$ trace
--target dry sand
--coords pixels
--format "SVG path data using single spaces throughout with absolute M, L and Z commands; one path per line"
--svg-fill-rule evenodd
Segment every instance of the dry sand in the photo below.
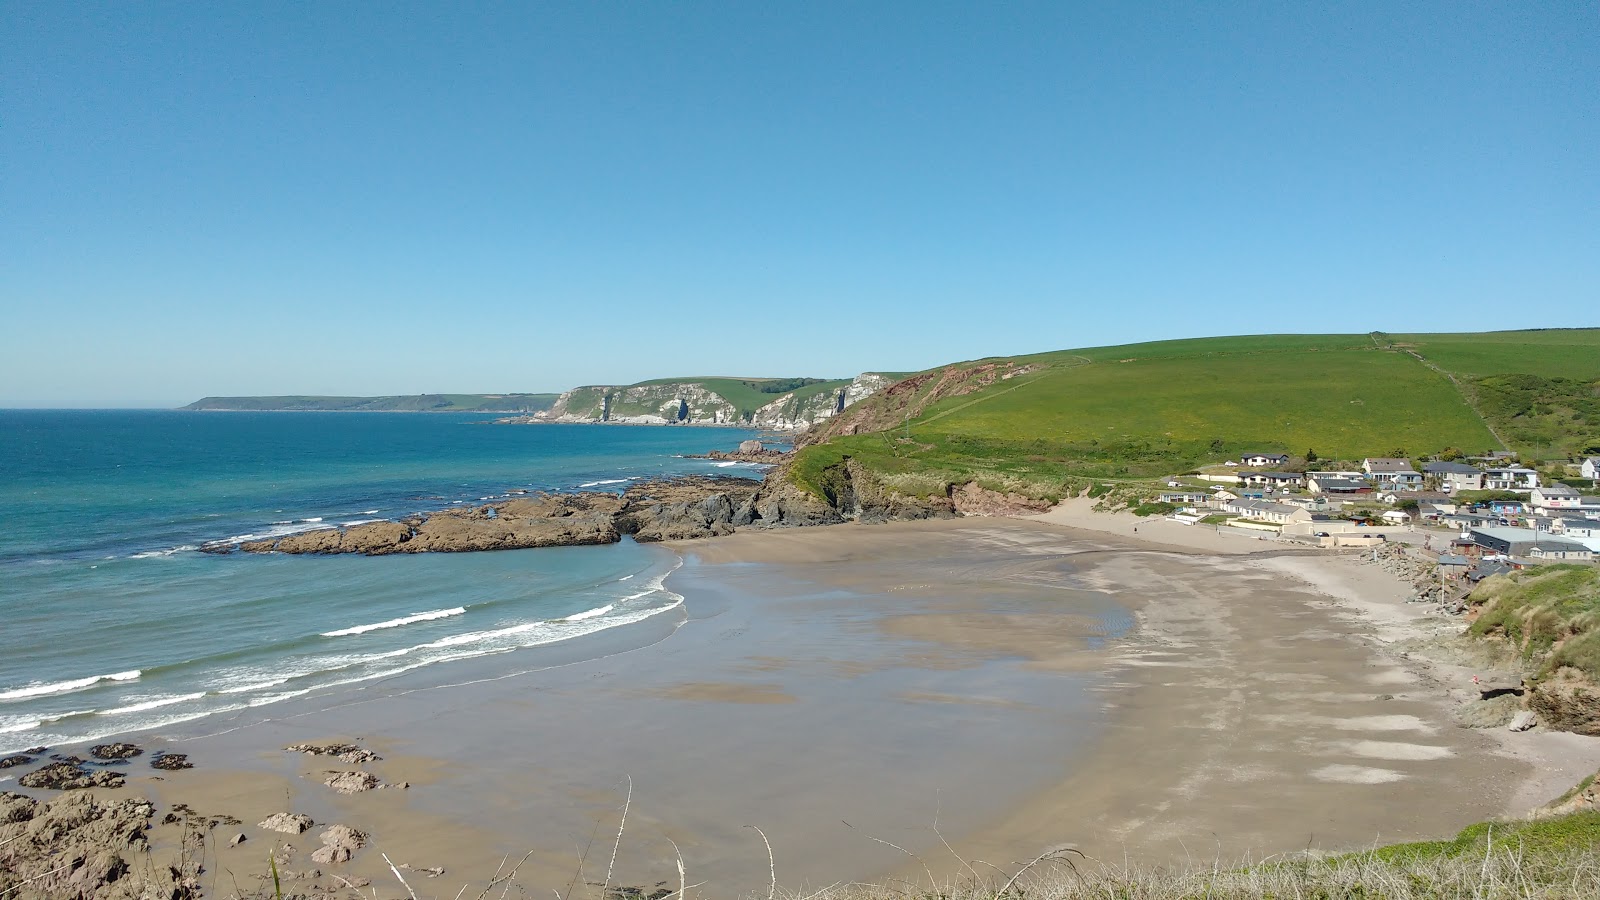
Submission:
M 1487 817 L 1525 812 L 1600 767 L 1600 740 L 1462 729 L 1449 718 L 1472 673 L 1406 655 L 1407 640 L 1457 623 L 1405 603 L 1401 584 L 1355 559 L 1070 507 L 1030 520 L 982 519 L 752 533 L 677 546 L 690 561 L 669 584 L 689 598 L 679 619 L 655 623 L 656 636 L 509 678 L 507 660 L 464 662 L 448 686 L 433 672 L 355 693 L 339 706 L 178 745 L 204 768 L 132 786 L 243 819 L 250 843 L 218 854 L 217 869 L 246 883 L 277 839 L 253 827 L 267 813 L 292 809 L 373 832 L 373 846 L 336 872 L 393 890 L 378 850 L 400 862 L 448 869 L 423 895 L 475 894 L 504 856 L 534 850 L 525 870 L 530 890 L 563 890 L 588 846 L 585 877 L 600 881 L 631 775 L 634 795 L 614 881 L 648 886 L 676 879 L 675 841 L 702 893 L 724 898 L 765 890 L 769 859 L 753 825 L 772 840 L 780 883 L 793 888 L 854 879 L 927 876 L 892 843 L 918 856 L 938 878 L 961 876 L 970 861 L 1008 868 L 1050 846 L 1071 845 L 1100 858 L 1165 865 L 1440 836 Z M 372 770 L 414 788 L 334 798 L 316 776 L 341 764 L 281 752 L 286 742 L 356 738 L 387 757 Z

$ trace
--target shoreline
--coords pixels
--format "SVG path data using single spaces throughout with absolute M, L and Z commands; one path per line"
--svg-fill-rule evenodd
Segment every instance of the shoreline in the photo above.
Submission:
M 172 744 L 203 768 L 103 794 L 111 799 L 149 793 L 242 818 L 251 842 L 218 850 L 219 869 L 258 870 L 273 839 L 253 824 L 291 798 L 318 819 L 374 828 L 375 844 L 338 872 L 388 879 L 376 848 L 415 866 L 446 865 L 448 886 L 486 879 L 517 832 L 545 848 L 523 871 L 544 885 L 571 878 L 571 837 L 615 828 L 624 773 L 638 790 L 619 868 L 622 883 L 649 884 L 673 872 L 668 836 L 683 846 L 692 877 L 716 877 L 715 896 L 766 885 L 767 859 L 743 825 L 758 824 L 773 836 L 783 885 L 815 884 L 841 877 L 922 879 L 923 868 L 871 841 L 892 841 L 922 855 L 940 877 L 960 877 L 963 868 L 939 846 L 947 837 L 961 859 L 1001 864 L 1065 842 L 1103 859 L 1126 853 L 1158 865 L 1183 859 L 1196 835 L 1222 835 L 1204 853 L 1228 860 L 1314 845 L 1331 849 L 1451 833 L 1469 823 L 1547 801 L 1600 766 L 1600 738 L 1459 730 L 1448 717 L 1460 676 L 1405 653 L 1422 620 L 1395 578 L 1343 556 L 1212 534 L 1178 542 L 1131 515 L 1065 512 L 1021 519 L 979 518 L 741 532 L 714 540 L 665 544 L 687 562 L 665 584 L 686 598 L 681 619 L 664 637 L 610 654 L 532 670 L 494 657 L 459 664 L 442 686 L 437 673 L 402 676 L 345 695 L 344 703 Z M 372 771 L 413 788 L 334 798 L 311 776 L 326 765 L 280 751 L 289 742 L 353 740 L 388 757 Z

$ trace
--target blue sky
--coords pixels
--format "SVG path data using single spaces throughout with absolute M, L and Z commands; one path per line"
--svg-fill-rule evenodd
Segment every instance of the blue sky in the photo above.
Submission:
M 869 369 L 911 370 L 971 357 L 1208 334 L 1600 326 L 1600 4 L 1590 3 L 1144 4 L 1063 3 L 73 4 L 11 1 L 0 16 L 0 406 L 174 406 L 207 394 L 541 391 L 678 374 L 846 375 Z

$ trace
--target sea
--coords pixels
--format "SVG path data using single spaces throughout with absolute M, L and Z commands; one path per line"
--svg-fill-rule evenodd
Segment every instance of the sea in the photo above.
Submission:
M 641 544 L 379 557 L 215 554 L 199 550 L 205 544 L 356 524 L 545 490 L 621 491 L 637 480 L 684 474 L 762 475 L 761 466 L 683 458 L 715 449 L 730 450 L 755 433 L 737 428 L 497 425 L 484 414 L 0 410 L 0 753 L 104 739 L 277 704 L 430 667 L 551 644 L 638 623 L 678 608 L 684 599 L 664 585 L 679 557 L 661 548 Z

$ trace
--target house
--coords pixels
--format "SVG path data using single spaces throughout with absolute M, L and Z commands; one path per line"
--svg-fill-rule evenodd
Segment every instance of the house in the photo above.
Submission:
M 1371 481 L 1381 487 L 1406 490 L 1420 490 L 1424 483 L 1424 476 L 1413 469 L 1409 461 L 1402 459 L 1380 458 L 1368 458 L 1363 461 L 1363 470 Z
M 1600 481 L 1600 457 L 1590 457 L 1583 460 L 1580 466 L 1580 476 L 1591 480 Z
M 1570 541 L 1557 539 L 1546 539 L 1535 542 L 1525 555 L 1531 559 L 1576 562 L 1591 562 L 1594 558 L 1594 551 L 1582 544 Z
M 1465 530 L 1478 527 L 1498 525 L 1498 517 L 1459 509 L 1452 513 L 1447 513 L 1441 516 L 1441 523 L 1448 527 L 1460 528 Z
M 1288 464 L 1290 457 L 1284 454 L 1251 453 L 1241 457 L 1240 464 L 1246 466 L 1253 467 L 1284 466 Z
M 1536 471 L 1522 467 L 1489 468 L 1484 474 L 1484 489 L 1506 491 L 1530 491 L 1540 485 L 1539 477 Z
M 1449 492 L 1460 490 L 1483 490 L 1484 472 L 1476 467 L 1456 462 L 1434 461 L 1423 464 L 1423 471 L 1426 482 L 1439 489 Z
M 1533 488 L 1530 497 L 1531 505 L 1536 509 L 1545 511 L 1562 510 L 1577 510 L 1581 504 L 1581 498 L 1577 490 L 1565 484 L 1557 483 Z
M 1515 570 L 1512 566 L 1497 562 L 1480 561 L 1466 574 L 1469 581 L 1476 583 L 1494 575 L 1507 574 Z
M 1311 521 L 1312 517 L 1309 511 L 1290 505 L 1258 500 L 1238 499 L 1224 504 L 1223 511 L 1248 519 L 1279 524 L 1286 524 Z
M 1449 576 L 1458 576 L 1465 575 L 1471 566 L 1471 560 L 1465 556 L 1445 553 L 1438 556 L 1438 565 L 1442 573 Z
M 1592 561 L 1594 551 L 1583 543 L 1529 528 L 1491 526 L 1473 529 L 1471 533 L 1472 539 L 1487 550 L 1508 556 L 1543 560 Z
M 1592 550 L 1600 552 L 1600 521 L 1568 516 L 1560 516 L 1551 518 L 1539 518 L 1534 520 L 1534 527 L 1536 531 L 1544 532 L 1564 540 L 1582 544 Z
M 1309 472 L 1306 476 L 1308 486 L 1311 492 L 1332 495 L 1353 495 L 1371 492 L 1371 486 L 1365 481 L 1345 473 Z
M 1244 484 L 1274 488 L 1304 485 L 1305 476 L 1298 473 L 1270 471 L 1244 473 L 1241 477 Z
M 1275 502 L 1282 504 L 1294 506 L 1314 512 L 1326 512 L 1336 510 L 1343 507 L 1343 502 L 1331 501 L 1324 495 L 1309 495 L 1301 494 L 1297 495 L 1279 497 Z
M 1189 506 L 1210 505 L 1213 496 L 1204 492 L 1182 491 L 1168 491 L 1159 494 L 1159 502 L 1182 506 Z
M 1388 524 L 1403 524 L 1408 523 L 1411 519 L 1410 514 L 1402 510 L 1387 510 L 1382 513 L 1380 518 Z

